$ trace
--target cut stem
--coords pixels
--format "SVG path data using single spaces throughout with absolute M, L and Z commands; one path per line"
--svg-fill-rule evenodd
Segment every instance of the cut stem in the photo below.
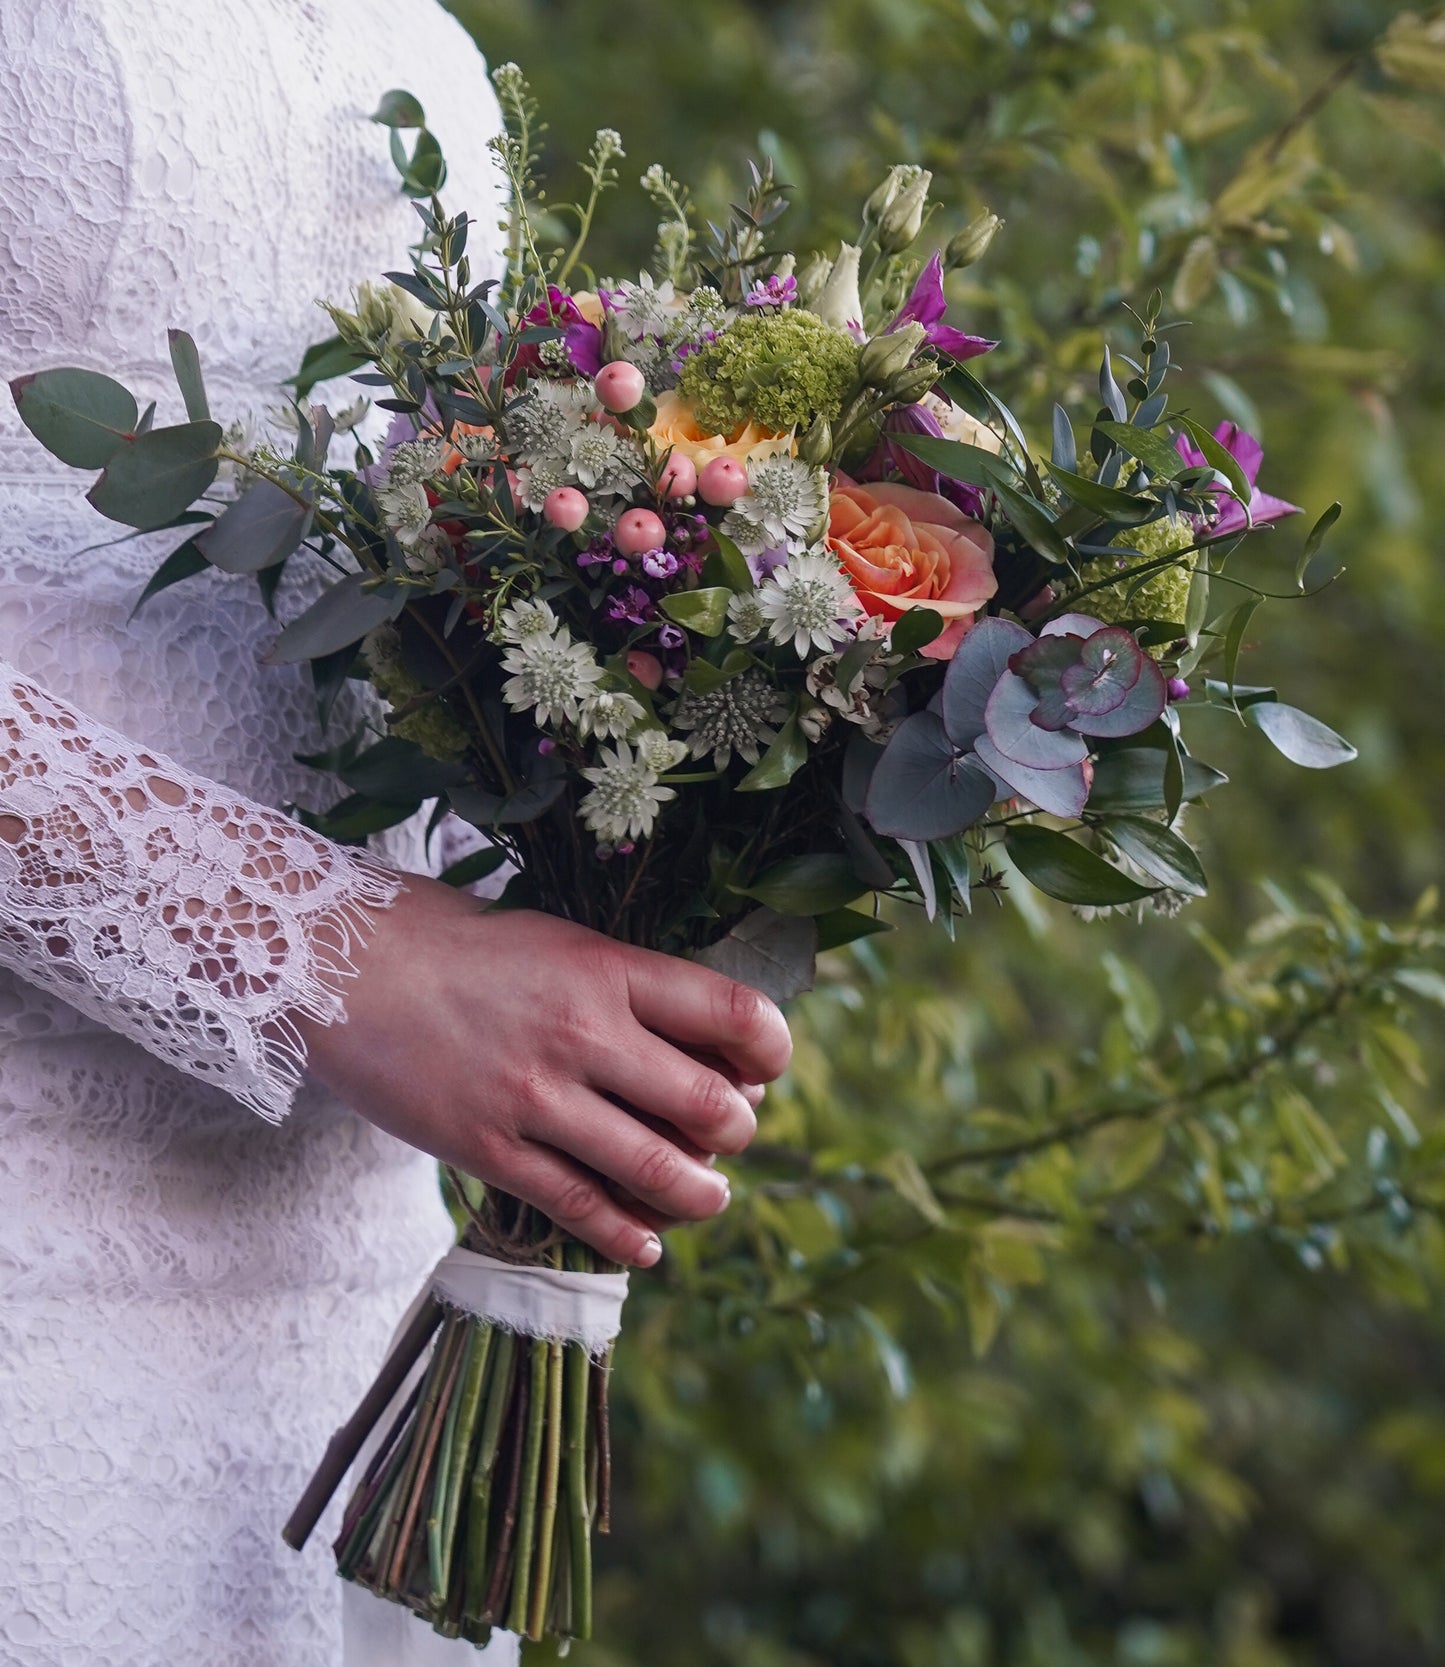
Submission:
M 535 1549 L 536 1518 L 547 1402 L 546 1387 L 548 1344 L 545 1338 L 531 1342 L 529 1353 L 529 1405 L 514 1558 L 514 1575 L 507 1622 L 508 1629 L 521 1634 L 528 1630 L 531 1570 Z
M 546 1398 L 545 1457 L 542 1471 L 537 1539 L 537 1564 L 533 1587 L 528 1636 L 538 1641 L 545 1635 L 552 1582 L 554 1542 L 561 1471 L 564 1349 L 561 1342 L 554 1340 L 547 1345 L 546 1366 Z

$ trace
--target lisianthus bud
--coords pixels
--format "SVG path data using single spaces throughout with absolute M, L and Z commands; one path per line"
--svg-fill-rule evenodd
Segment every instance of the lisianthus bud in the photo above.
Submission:
M 878 230 L 878 246 L 886 254 L 896 254 L 907 248 L 918 236 L 922 228 L 932 176 L 931 170 L 919 170 L 916 177 L 903 188 L 881 217 Z
M 886 383 L 881 390 L 892 403 L 907 405 L 919 400 L 937 383 L 941 373 L 938 362 L 930 355 L 911 364 Z
M 833 437 L 831 425 L 826 418 L 818 417 L 798 441 L 797 455 L 804 462 L 815 467 L 825 465 L 832 453 Z
M 859 378 L 865 386 L 882 388 L 906 369 L 926 337 L 926 328 L 920 323 L 913 321 L 888 334 L 875 336 L 864 345 L 859 358 Z
M 1004 222 L 1000 217 L 986 210 L 973 219 L 951 239 L 945 250 L 945 266 L 949 269 L 963 268 L 981 259 Z
M 831 268 L 827 281 L 811 309 L 828 324 L 845 330 L 850 324 L 861 325 L 863 308 L 859 287 L 860 248 L 845 242 Z
M 799 304 L 812 310 L 827 283 L 833 264 L 822 252 L 816 252 L 809 256 L 802 270 L 795 274 L 797 282 Z
M 866 224 L 873 225 L 879 222 L 909 181 L 915 171 L 911 165 L 892 165 L 884 179 L 875 189 L 864 204 L 863 217 Z

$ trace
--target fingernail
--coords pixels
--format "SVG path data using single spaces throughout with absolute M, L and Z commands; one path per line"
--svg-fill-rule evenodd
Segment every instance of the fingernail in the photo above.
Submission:
M 637 1258 L 637 1265 L 644 1267 L 650 1267 L 656 1264 L 662 1256 L 663 1248 L 660 1238 L 654 1234 L 649 1234 L 644 1243 L 642 1249 Z
M 719 1177 L 722 1181 L 722 1196 L 720 1209 L 724 1209 L 731 1203 L 731 1190 L 730 1183 L 726 1177 Z

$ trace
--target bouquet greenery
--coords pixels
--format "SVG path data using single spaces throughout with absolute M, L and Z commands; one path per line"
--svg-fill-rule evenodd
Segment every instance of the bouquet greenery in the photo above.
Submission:
M 461 885 L 511 867 L 499 906 L 540 908 L 652 948 L 698 959 L 781 1000 L 809 986 L 816 954 L 888 928 L 880 901 L 918 906 L 954 933 L 978 894 L 1026 883 L 1076 906 L 1176 908 L 1205 889 L 1203 866 L 1182 830 L 1185 808 L 1225 781 L 1188 744 L 1198 713 L 1244 718 L 1298 764 L 1324 768 L 1353 756 L 1346 742 L 1265 687 L 1238 684 L 1236 662 L 1266 590 L 1249 575 L 1256 534 L 1296 509 L 1259 489 L 1260 446 L 1232 423 L 1212 428 L 1168 403 L 1172 332 L 1157 294 L 1135 313 L 1137 351 L 1102 358 L 1097 409 L 1056 413 L 1047 457 L 969 367 L 995 344 L 946 324 L 945 276 L 983 256 L 1000 223 L 986 213 L 925 259 L 931 176 L 895 166 L 864 204 L 857 243 L 800 260 L 775 241 L 788 192 L 761 168 L 723 224 L 699 227 L 685 187 L 655 166 L 641 180 L 662 214 L 652 268 L 636 280 L 596 281 L 584 265 L 587 235 L 624 152 L 610 129 L 596 135 L 573 239 L 551 247 L 565 211 L 537 212 L 537 108 L 511 65 L 494 74 L 509 128 L 495 146 L 512 198 L 504 278 L 471 271 L 468 217 L 442 208 L 445 163 L 415 99 L 396 90 L 379 107 L 421 228 L 410 266 L 331 311 L 337 334 L 308 351 L 296 384 L 294 448 L 238 450 L 210 414 L 193 344 L 173 331 L 171 352 L 190 420 L 163 428 L 113 379 L 73 368 L 44 371 L 14 384 L 21 417 L 60 458 L 103 471 L 89 500 L 128 527 L 188 530 L 141 599 L 208 567 L 255 574 L 269 603 L 283 568 L 304 550 L 328 577 L 312 604 L 279 633 L 272 660 L 309 663 L 324 719 L 347 678 L 366 678 L 386 703 L 385 732 L 364 726 L 310 761 L 339 774 L 349 794 L 312 825 L 355 841 L 435 804 L 479 828 L 486 844 L 447 876 Z M 495 1623 L 538 1637 L 590 1633 L 590 1533 L 607 1519 L 606 1354 L 567 1334 L 535 1337 L 429 1294 L 287 1530 L 301 1544 L 368 1433 L 379 1435 L 336 1542 L 341 1573 L 409 1606 L 444 1633 L 483 1641 Z M 534 1209 L 451 1176 L 467 1248 L 545 1278 L 610 1277 Z M 334 418 L 309 392 L 342 373 L 373 389 L 393 420 L 383 446 L 333 467 Z M 1335 505 L 1306 540 L 1300 580 L 1333 518 Z M 241 471 L 235 496 L 212 493 L 223 463 Z

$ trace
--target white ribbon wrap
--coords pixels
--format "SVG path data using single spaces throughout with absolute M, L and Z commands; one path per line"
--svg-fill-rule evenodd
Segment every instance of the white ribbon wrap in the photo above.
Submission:
M 618 1334 L 629 1275 L 572 1273 L 545 1267 L 521 1267 L 456 1247 L 440 1259 L 428 1283 L 398 1327 L 393 1346 L 431 1292 L 450 1308 L 468 1313 L 523 1335 L 581 1343 L 594 1357 L 602 1354 Z M 466 1641 L 443 1638 L 400 1605 L 382 1599 L 352 1582 L 342 1582 L 343 1667 L 493 1667 L 517 1667 L 519 1641 L 500 1629 L 482 1653 Z M 360 1475 L 430 1358 L 425 1350 L 360 1453 L 353 1475 Z

